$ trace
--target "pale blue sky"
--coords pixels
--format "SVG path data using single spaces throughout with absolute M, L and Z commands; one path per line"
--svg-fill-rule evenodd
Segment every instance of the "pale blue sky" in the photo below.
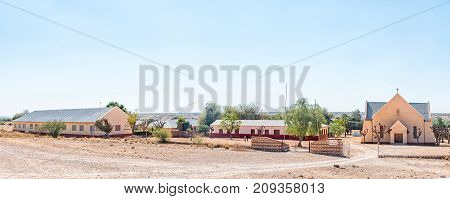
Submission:
M 242 65 L 255 64 L 262 66 L 287 64 L 318 51 L 367 32 L 442 2 L 433 0 L 373 1 L 347 0 L 340 1 L 326 0 L 311 1 L 277 0 L 177 1 L 97 0 L 60 1 L 50 0 L 6 0 L 16 5 L 164 64 L 172 65 L 187 64 L 197 67 L 207 64 L 217 65 L 232 64 Z M 131 109 L 138 108 L 138 66 L 145 61 L 74 33 L 0 3 L 0 115 L 8 116 L 26 109 L 30 110 L 98 107 L 100 100 L 104 103 L 111 100 L 119 101 Z M 450 4 L 298 64 L 312 66 L 303 87 L 303 95 L 312 100 L 316 100 L 331 111 L 350 111 L 357 108 L 363 110 L 364 101 L 388 101 L 395 93 L 395 88 L 399 87 L 402 95 L 409 101 L 424 102 L 431 101 L 432 112 L 450 112 L 450 94 L 447 87 L 450 83 Z M 187 82 L 195 87 L 197 83 Z M 219 98 L 226 94 L 220 92 Z

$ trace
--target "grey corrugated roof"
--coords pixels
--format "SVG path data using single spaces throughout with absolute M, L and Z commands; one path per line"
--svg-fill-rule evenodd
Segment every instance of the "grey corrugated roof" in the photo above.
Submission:
M 369 120 L 373 119 L 373 116 L 388 102 L 367 102 L 366 106 L 367 108 L 366 119 Z M 430 118 L 429 108 L 429 104 L 427 103 L 409 103 L 413 108 L 423 116 L 425 120 L 429 120 Z
M 14 121 L 18 122 L 46 122 L 51 121 L 76 122 L 94 122 L 104 115 L 109 112 L 113 108 L 92 108 L 88 109 L 73 109 L 53 110 L 49 110 L 35 111 L 23 117 L 19 118 Z
M 283 120 L 239 120 L 242 122 L 241 125 L 242 126 L 268 126 L 281 127 L 285 126 L 285 121 Z M 220 122 L 223 120 L 217 120 L 211 125 L 220 125 Z

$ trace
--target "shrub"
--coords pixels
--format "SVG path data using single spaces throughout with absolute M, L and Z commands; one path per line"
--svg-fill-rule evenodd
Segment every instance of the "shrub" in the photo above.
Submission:
M 210 131 L 210 127 L 206 125 L 199 125 L 197 129 L 198 132 L 204 135 L 205 135 Z
M 163 143 L 167 142 L 168 139 L 172 137 L 172 135 L 170 131 L 169 130 L 161 129 L 159 130 L 158 130 L 154 132 L 153 132 L 152 136 L 158 138 L 159 141 Z
M 193 143 L 197 145 L 201 145 L 203 143 L 203 139 L 202 136 L 198 135 L 194 135 L 193 142 Z
M 40 129 L 48 132 L 53 138 L 57 138 L 60 134 L 60 133 L 65 127 L 65 123 L 61 121 L 50 121 L 46 123 L 45 123 Z

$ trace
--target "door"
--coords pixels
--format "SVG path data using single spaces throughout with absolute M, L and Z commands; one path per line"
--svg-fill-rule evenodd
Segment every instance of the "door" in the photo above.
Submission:
M 394 143 L 398 144 L 396 143 L 398 143 L 402 144 L 403 142 L 403 134 L 394 134 Z

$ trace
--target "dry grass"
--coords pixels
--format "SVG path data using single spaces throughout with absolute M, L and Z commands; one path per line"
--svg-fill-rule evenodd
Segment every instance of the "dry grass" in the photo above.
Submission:
M 46 136 L 13 132 L 0 132 L 0 172 L 0 178 L 355 178 L 359 179 L 372 178 L 431 178 L 450 177 L 450 162 L 445 160 L 399 159 L 393 158 L 379 159 L 375 158 L 376 145 L 359 145 L 356 139 L 349 139 L 352 143 L 352 158 L 342 158 L 311 154 L 305 149 L 283 153 L 274 153 L 249 150 L 251 143 L 240 139 L 214 139 L 199 137 L 193 139 L 185 138 L 172 138 L 169 143 L 160 144 L 156 138 L 113 138 L 109 139 L 97 138 L 65 138 L 61 137 L 56 139 Z M 430 151 L 447 153 L 450 148 L 445 147 L 395 146 L 397 151 L 402 147 L 402 151 L 418 150 L 422 152 Z M 346 161 L 356 160 L 363 157 L 368 157 L 367 151 L 370 151 L 369 158 L 347 164 Z M 292 141 L 287 141 L 292 146 L 298 142 Z

